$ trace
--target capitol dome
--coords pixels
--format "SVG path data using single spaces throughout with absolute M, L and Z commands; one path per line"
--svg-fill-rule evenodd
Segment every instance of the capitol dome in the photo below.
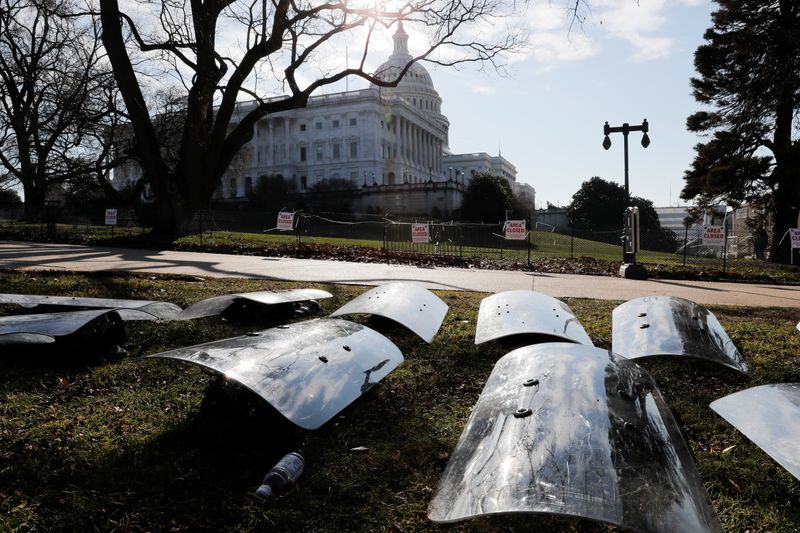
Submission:
M 433 84 L 432 79 L 426 68 L 418 62 L 414 62 L 408 69 L 396 87 L 381 87 L 381 93 L 385 96 L 400 96 L 413 106 L 428 112 L 441 113 L 441 99 Z M 375 70 L 375 77 L 382 81 L 393 81 L 399 76 L 403 69 L 413 57 L 408 51 L 408 37 L 403 28 L 403 22 L 399 21 L 397 30 L 393 36 L 394 44 L 394 50 L 388 59 Z

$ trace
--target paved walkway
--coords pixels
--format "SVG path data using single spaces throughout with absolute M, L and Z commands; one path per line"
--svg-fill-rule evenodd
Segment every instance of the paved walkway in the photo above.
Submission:
M 517 289 L 533 289 L 557 297 L 582 297 L 604 299 L 625 300 L 648 295 L 666 295 L 683 297 L 706 305 L 742 305 L 776 307 L 800 307 L 800 286 L 661 280 L 638 281 L 611 277 L 449 268 L 420 268 L 412 266 L 234 255 L 96 247 L 18 242 L 0 242 L 0 268 L 34 270 L 56 270 L 90 272 L 99 271 L 126 271 L 148 273 L 167 273 L 219 277 L 239 277 L 294 281 L 307 281 L 375 285 L 390 281 L 414 281 L 428 288 L 493 292 Z

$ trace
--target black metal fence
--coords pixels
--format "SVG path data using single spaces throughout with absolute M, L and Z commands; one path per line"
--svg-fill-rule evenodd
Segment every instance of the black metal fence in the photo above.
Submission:
M 427 254 L 497 258 L 584 257 L 617 261 L 622 261 L 621 228 L 609 227 L 557 227 L 540 225 L 529 232 L 525 240 L 505 240 L 503 223 L 485 224 L 434 221 L 374 215 L 296 213 L 292 231 L 280 231 L 276 229 L 277 212 L 268 212 L 251 209 L 215 209 L 200 212 L 182 228 L 182 234 L 222 238 L 234 233 L 257 234 L 272 242 L 320 243 L 369 246 L 399 253 Z M 769 253 L 769 249 L 755 247 L 751 235 L 727 234 L 724 246 L 703 245 L 702 228 L 691 227 L 678 234 L 663 230 L 641 230 L 641 250 L 636 261 L 646 264 L 667 264 L 718 268 L 723 270 L 740 265 L 751 267 L 768 266 L 762 259 Z M 35 224 L 24 224 L 18 221 L 21 212 L 0 212 L 0 229 L 6 232 L 19 230 L 49 233 L 116 236 L 142 234 L 148 230 L 147 221 L 141 220 L 133 210 L 119 210 L 116 226 L 101 225 L 103 213 L 94 213 L 89 216 L 50 213 L 45 221 Z M 426 223 L 428 227 L 428 242 L 413 242 L 412 227 L 413 223 Z
M 449 222 L 426 223 L 428 230 L 428 242 L 414 242 L 412 235 L 412 223 L 407 222 L 387 221 L 385 225 L 385 249 L 396 252 L 407 253 L 450 255 L 462 257 L 467 256 L 485 256 L 501 258 L 505 255 L 518 257 L 524 255 L 529 258 L 532 247 L 530 239 L 513 240 L 504 238 L 504 226 L 500 224 L 474 224 Z

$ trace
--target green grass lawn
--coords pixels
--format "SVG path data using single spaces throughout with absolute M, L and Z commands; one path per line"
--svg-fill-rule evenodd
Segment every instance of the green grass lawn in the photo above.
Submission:
M 353 254 L 377 256 L 384 253 L 384 240 L 347 237 L 322 237 L 303 235 L 300 240 L 304 249 L 301 254 L 297 249 L 297 235 L 281 233 L 251 233 L 228 231 L 211 231 L 183 237 L 166 244 L 154 241 L 140 228 L 117 228 L 112 231 L 110 227 L 58 224 L 53 239 L 57 242 L 73 242 L 82 244 L 163 247 L 196 251 L 274 255 L 296 255 L 304 257 L 351 259 Z M 800 283 L 800 268 L 788 265 L 778 265 L 748 258 L 730 259 L 725 264 L 721 258 L 709 258 L 644 250 L 637 255 L 637 262 L 644 264 L 652 277 L 688 279 L 711 279 L 722 278 L 765 282 Z M 535 268 L 556 272 L 566 271 L 556 262 L 550 269 L 551 259 L 571 258 L 582 259 L 587 258 L 608 263 L 607 268 L 589 268 L 588 273 L 616 273 L 621 259 L 621 247 L 597 240 L 576 238 L 566 235 L 537 230 L 530 233 L 531 255 Z M 488 267 L 487 260 L 494 263 L 492 268 L 517 268 L 507 262 L 526 262 L 528 255 L 527 243 L 519 241 L 502 244 L 502 240 L 498 237 L 497 242 L 485 247 L 463 246 L 451 243 L 413 244 L 409 242 L 390 242 L 388 252 L 393 262 L 402 262 L 406 256 L 409 261 L 418 261 L 412 257 L 428 256 L 434 259 L 443 255 L 460 256 L 473 266 Z M 0 222 L 0 238 L 36 240 L 48 240 L 44 225 Z M 361 252 L 344 252 L 359 247 L 366 248 Z M 314 248 L 318 249 L 317 253 L 307 254 Z
M 278 325 L 276 319 L 246 324 L 218 318 L 163 323 L 127 322 L 127 356 L 88 358 L 60 353 L 52 357 L 23 357 L 3 348 L 0 373 L 0 531 L 441 531 L 609 531 L 605 525 L 536 515 L 474 520 L 450 526 L 436 526 L 426 519 L 426 509 L 451 452 L 493 366 L 505 351 L 496 346 L 474 347 L 474 329 L 481 293 L 437 292 L 451 307 L 441 330 L 430 346 L 396 328 L 388 333 L 404 353 L 405 362 L 377 386 L 316 432 L 297 432 L 263 415 L 234 409 L 214 385 L 212 377 L 191 366 L 146 359 L 142 355 Z M 800 531 L 800 483 L 707 407 L 716 398 L 758 384 L 800 380 L 800 335 L 794 327 L 800 314 L 796 309 L 712 308 L 754 370 L 750 381 L 720 367 L 646 360 L 643 365 L 650 371 L 672 409 L 723 524 L 728 531 Z M 169 300 L 183 306 L 214 294 L 311 285 L 334 293 L 334 298 L 322 302 L 324 315 L 363 291 L 363 287 L 131 275 L 77 275 L 66 273 L 0 273 L 2 292 L 78 295 Z M 306 457 L 306 471 L 296 490 L 265 508 L 254 505 L 250 495 L 264 474 L 283 452 L 296 448 Z M 611 347 L 610 315 L 617 302 L 573 299 L 567 300 L 598 347 Z

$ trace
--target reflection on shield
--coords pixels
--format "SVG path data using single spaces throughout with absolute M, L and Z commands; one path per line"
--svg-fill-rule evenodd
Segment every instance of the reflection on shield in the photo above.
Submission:
M 212 316 L 223 313 L 233 306 L 271 306 L 331 298 L 331 294 L 326 291 L 315 289 L 291 289 L 287 290 L 261 291 L 223 295 L 210 298 L 194 303 L 182 311 L 177 318 L 183 320 Z
M 476 329 L 475 345 L 507 337 L 523 335 L 531 337 L 529 344 L 553 341 L 568 341 L 593 346 L 592 341 L 570 308 L 562 301 L 542 293 L 526 290 L 516 290 L 495 294 L 482 300 L 479 311 Z
M 122 341 L 124 330 L 119 314 L 113 310 L 101 309 L 58 313 L 19 315 L 0 317 L 0 346 L 28 346 L 53 344 L 57 342 L 76 344 L 87 342 L 103 341 L 112 344 Z
M 362 325 L 339 319 L 317 319 L 266 330 L 252 334 L 169 351 L 149 356 L 155 358 L 174 359 L 198 365 L 239 383 L 255 393 L 291 422 L 305 429 L 316 429 L 325 423 L 395 369 L 404 360 L 400 350 L 384 336 Z
M 650 376 L 638 366 L 601 349 L 573 343 L 546 343 L 513 350 L 498 361 L 484 388 L 451 457 L 427 513 L 434 522 L 452 522 L 476 516 L 510 513 L 544 513 L 586 518 L 644 532 L 722 531 L 675 421 Z
M 397 282 L 378 286 L 360 295 L 334 312 L 330 316 L 337 316 L 353 314 L 366 314 L 380 316 L 399 323 L 429 343 L 433 340 L 441 325 L 448 310 L 448 305 L 430 291 L 417 285 L 410 283 Z
M 155 320 L 159 319 L 170 320 L 176 318 L 181 311 L 180 307 L 172 303 L 159 301 L 62 296 L 31 295 L 21 294 L 0 294 L 0 304 L 14 304 L 29 308 L 40 309 L 44 312 L 51 310 L 68 310 L 111 309 L 116 310 L 123 320 Z
M 765 384 L 728 395 L 711 403 L 710 407 L 798 479 L 800 479 L 800 399 L 800 383 Z
M 681 356 L 703 360 L 720 364 L 745 374 L 749 373 L 748 365 L 722 326 L 713 314 L 703 306 L 682 298 L 661 296 L 649 296 L 628 301 L 614 309 L 612 319 L 612 351 L 629 359 L 657 356 Z

